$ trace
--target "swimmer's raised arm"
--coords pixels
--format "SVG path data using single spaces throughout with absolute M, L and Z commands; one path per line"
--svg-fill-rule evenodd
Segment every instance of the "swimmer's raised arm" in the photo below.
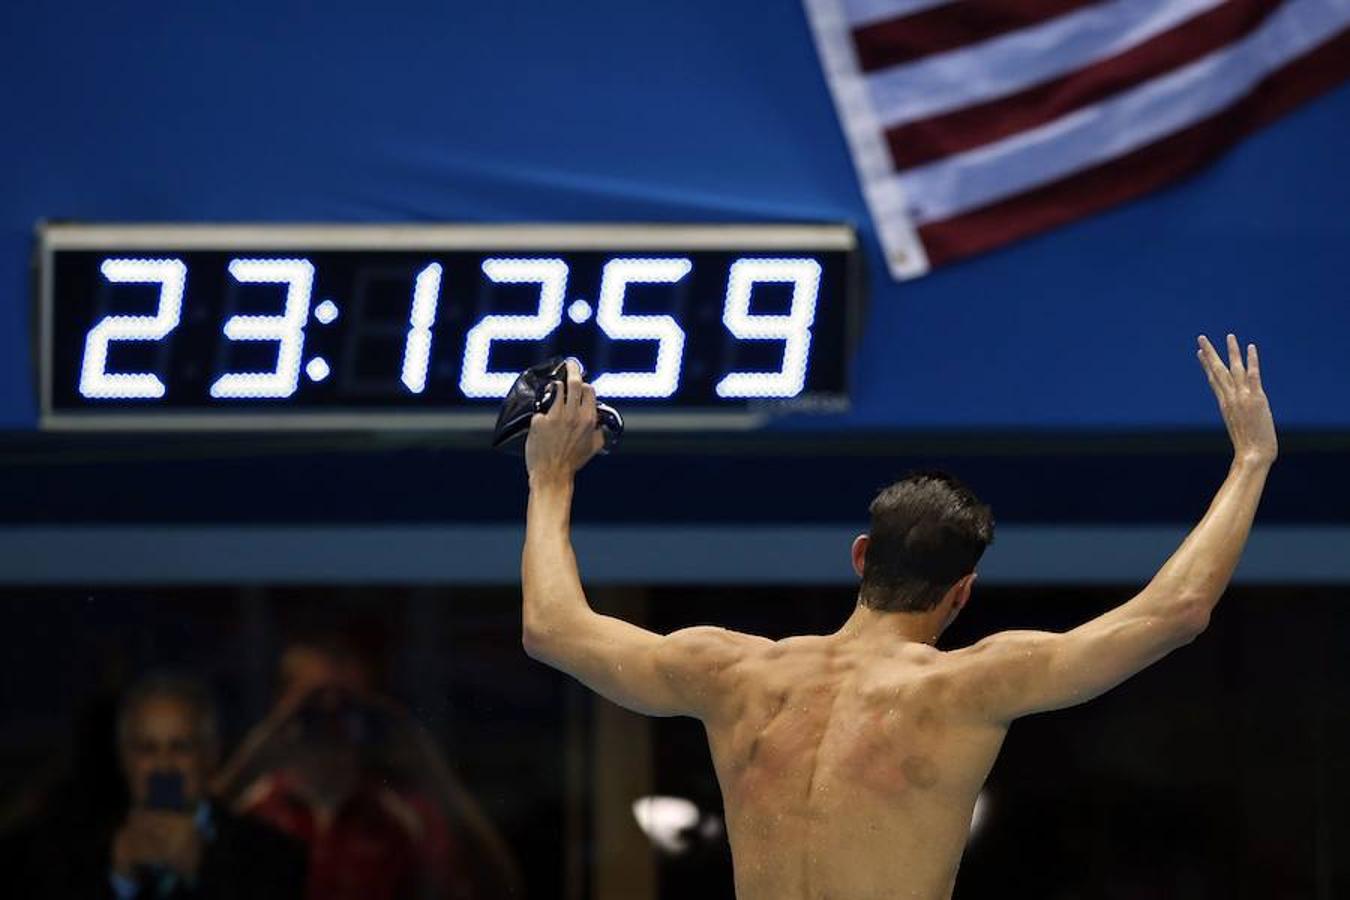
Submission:
M 1262 387 L 1256 346 L 1248 345 L 1245 367 L 1236 337 L 1228 335 L 1229 364 L 1225 365 L 1207 339 L 1200 337 L 1199 358 L 1214 391 L 1234 447 L 1234 462 L 1205 516 L 1142 592 L 1126 603 L 1067 633 L 1009 632 L 993 635 L 963 652 L 972 668 L 970 699 L 978 716 L 1004 721 L 1032 713 L 1068 707 L 1098 696 L 1190 641 L 1206 629 L 1210 615 L 1227 586 L 1245 545 L 1269 470 L 1278 452 L 1272 415 Z
M 522 561 L 523 605 L 523 646 L 530 656 L 571 675 L 611 701 L 637 712 L 656 716 L 688 715 L 706 719 L 717 715 L 723 704 L 727 671 L 762 639 L 713 627 L 688 628 L 664 636 L 592 610 L 584 592 L 570 538 L 570 514 L 575 474 L 604 444 L 597 427 L 595 391 L 570 364 L 567 389 L 545 414 L 534 417 L 525 447 L 530 489 L 525 543 Z

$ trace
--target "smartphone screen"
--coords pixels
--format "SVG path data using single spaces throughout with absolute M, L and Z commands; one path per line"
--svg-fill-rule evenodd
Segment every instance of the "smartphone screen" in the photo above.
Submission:
M 182 811 L 186 806 L 183 777 L 179 771 L 155 771 L 149 775 L 146 805 L 148 809 Z

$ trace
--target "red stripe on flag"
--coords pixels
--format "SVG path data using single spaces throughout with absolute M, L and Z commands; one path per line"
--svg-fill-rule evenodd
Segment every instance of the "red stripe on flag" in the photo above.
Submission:
M 1220 113 L 1129 154 L 981 209 L 920 227 L 919 236 L 934 267 L 1012 242 L 1142 195 L 1188 173 L 1216 157 L 1240 139 L 1350 77 L 1350 29 L 1268 76 L 1248 95 Z
M 1232 0 L 1122 53 L 1095 63 L 1065 76 L 995 100 L 886 130 L 886 137 L 896 169 L 914 168 L 948 155 L 959 153 L 1043 124 L 1159 76 L 1239 40 L 1258 28 L 1284 0 Z
M 861 69 L 866 72 L 882 69 L 992 38 L 1002 34 L 1031 26 L 1101 0 L 958 0 L 910 15 L 880 21 L 854 30 L 853 39 Z

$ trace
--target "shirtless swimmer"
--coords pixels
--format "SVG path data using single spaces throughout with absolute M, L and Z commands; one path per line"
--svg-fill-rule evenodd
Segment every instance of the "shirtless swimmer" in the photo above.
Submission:
M 862 582 L 855 611 L 836 633 L 774 640 L 702 625 L 660 636 L 589 608 L 568 536 L 574 475 L 600 447 L 594 390 L 571 368 L 565 397 L 531 424 L 526 450 L 530 492 L 523 562 L 523 642 L 528 655 L 570 674 L 611 701 L 648 716 L 694 716 L 704 723 L 723 795 L 739 900 L 944 900 L 951 896 L 975 801 L 1013 719 L 1090 701 L 1200 635 L 1225 589 L 1247 538 L 1278 443 L 1253 344 L 1243 357 L 1236 338 L 1229 334 L 1227 364 L 1203 336 L 1198 353 L 1232 440 L 1235 459 L 1203 519 L 1144 589 L 1125 604 L 1065 633 L 1018 631 L 997 633 L 967 648 L 939 652 L 933 643 L 970 599 L 977 563 L 993 534 L 990 513 L 959 481 L 940 475 L 915 475 L 883 490 L 871 505 L 871 528 L 852 543 L 852 561 Z

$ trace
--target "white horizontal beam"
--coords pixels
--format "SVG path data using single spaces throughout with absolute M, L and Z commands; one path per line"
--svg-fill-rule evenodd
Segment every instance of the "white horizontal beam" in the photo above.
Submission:
M 300 526 L 0 527 L 0 585 L 293 584 L 425 584 L 507 585 L 518 583 L 522 529 L 516 526 Z M 578 526 L 574 538 L 585 581 L 590 584 L 745 584 L 834 585 L 854 582 L 848 549 L 856 530 L 848 525 L 786 526 Z M 1107 527 L 1005 526 L 979 568 L 983 584 L 1143 584 L 1185 536 L 1182 527 Z M 1350 584 L 1350 528 L 1271 526 L 1255 529 L 1235 581 L 1241 583 Z

